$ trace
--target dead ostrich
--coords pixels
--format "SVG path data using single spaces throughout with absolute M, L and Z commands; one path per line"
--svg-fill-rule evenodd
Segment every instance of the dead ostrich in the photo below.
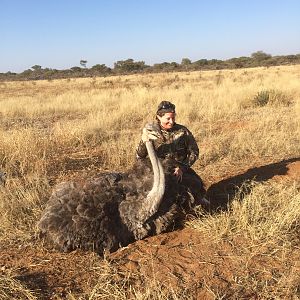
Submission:
M 192 208 L 194 201 L 184 186 L 180 185 L 168 170 L 168 161 L 161 162 L 157 157 L 152 142 L 148 141 L 146 145 L 150 160 L 138 160 L 131 170 L 127 174 L 113 173 L 103 173 L 81 182 L 64 182 L 55 187 L 38 224 L 41 234 L 57 248 L 63 251 L 70 251 L 78 248 L 95 251 L 100 254 L 107 250 L 111 252 L 134 241 L 153 235 L 173 229 L 176 222 L 181 219 L 186 212 Z M 157 129 L 152 126 L 148 125 L 148 132 L 153 135 Z

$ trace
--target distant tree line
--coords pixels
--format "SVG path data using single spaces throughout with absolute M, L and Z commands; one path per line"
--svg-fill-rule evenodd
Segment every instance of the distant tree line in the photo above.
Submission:
M 89 68 L 87 66 L 88 60 L 80 60 L 80 67 L 78 66 L 71 67 L 70 69 L 60 70 L 48 68 L 43 68 L 39 65 L 34 65 L 29 69 L 19 73 L 8 72 L 4 73 L 0 73 L 0 81 L 23 80 L 31 80 L 71 78 L 105 76 L 144 73 L 151 73 L 181 71 L 215 70 L 228 69 L 245 68 L 263 66 L 269 67 L 270 66 L 300 64 L 300 54 L 280 56 L 273 56 L 262 51 L 257 51 L 249 57 L 243 56 L 226 60 L 210 59 L 201 59 L 193 62 L 188 58 L 183 58 L 181 63 L 171 62 L 166 62 L 154 64 L 153 66 L 146 65 L 144 61 L 135 61 L 132 59 L 122 60 L 115 62 L 113 68 L 108 67 L 104 64 L 97 64 Z

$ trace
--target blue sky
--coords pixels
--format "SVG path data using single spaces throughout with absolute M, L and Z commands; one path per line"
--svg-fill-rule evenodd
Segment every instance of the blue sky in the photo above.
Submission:
M 131 58 L 137 61 L 142 60 L 149 64 L 175 61 L 180 63 L 182 58 L 187 57 L 193 61 L 204 58 L 228 59 L 233 57 L 248 56 L 252 53 L 260 50 L 273 55 L 300 54 L 300 0 L 292 0 L 172 0 L 104 0 L 0 0 L 0 54 L 0 72 L 21 72 L 37 64 L 48 68 L 65 69 L 79 65 L 81 59 L 88 60 L 87 68 L 97 64 L 105 64 L 112 67 L 115 61 Z

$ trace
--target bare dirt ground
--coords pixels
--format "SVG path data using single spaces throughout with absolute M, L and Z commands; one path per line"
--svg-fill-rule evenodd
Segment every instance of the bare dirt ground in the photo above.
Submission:
M 145 277 L 170 285 L 175 288 L 181 287 L 191 294 L 195 295 L 195 299 L 215 299 L 211 292 L 216 286 L 220 290 L 224 290 L 227 299 L 233 296 L 233 287 L 237 285 L 236 277 L 246 278 L 252 270 L 257 280 L 270 277 L 270 285 L 278 268 L 277 260 L 262 253 L 255 253 L 255 249 L 248 249 L 252 253 L 249 259 L 247 269 L 241 264 L 241 256 L 246 254 L 239 252 L 239 246 L 238 236 L 236 243 L 223 242 L 216 244 L 208 237 L 201 236 L 195 229 L 186 228 L 176 231 L 149 238 L 135 243 L 106 256 L 105 261 L 94 253 L 78 251 L 67 253 L 61 253 L 41 246 L 41 242 L 33 238 L 26 243 L 15 240 L 8 241 L 0 245 L 0 274 L 12 274 L 28 288 L 36 293 L 39 299 L 62 299 L 67 298 L 69 292 L 75 295 L 91 289 L 97 282 L 99 269 L 105 269 L 108 261 L 117 271 L 113 280 L 117 282 L 130 274 L 137 285 L 142 284 Z M 222 205 L 232 196 L 235 190 L 243 181 L 254 178 L 258 181 L 277 180 L 300 180 L 300 157 L 245 170 L 244 172 L 220 179 L 216 178 L 208 187 L 208 195 L 214 207 Z M 300 272 L 300 262 L 297 253 L 290 252 L 291 262 L 286 268 L 295 272 Z M 259 296 L 251 291 L 243 290 L 244 299 L 259 299 Z

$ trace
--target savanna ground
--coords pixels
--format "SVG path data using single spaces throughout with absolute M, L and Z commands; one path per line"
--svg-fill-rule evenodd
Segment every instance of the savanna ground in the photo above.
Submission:
M 7 185 L 0 188 L 0 299 L 207 299 L 300 299 L 300 125 L 300 66 L 281 66 L 277 67 L 202 72 L 159 74 L 83 79 L 0 83 L 0 167 L 8 173 Z M 189 218 L 182 229 L 139 241 L 102 258 L 91 252 L 60 253 L 44 245 L 37 235 L 36 225 L 54 184 L 75 177 L 89 175 L 106 170 L 126 171 L 132 165 L 143 125 L 153 118 L 158 102 L 168 99 L 176 104 L 178 122 L 187 126 L 194 133 L 202 154 L 193 167 L 204 180 L 212 206 L 211 212 L 197 209 L 197 217 Z

